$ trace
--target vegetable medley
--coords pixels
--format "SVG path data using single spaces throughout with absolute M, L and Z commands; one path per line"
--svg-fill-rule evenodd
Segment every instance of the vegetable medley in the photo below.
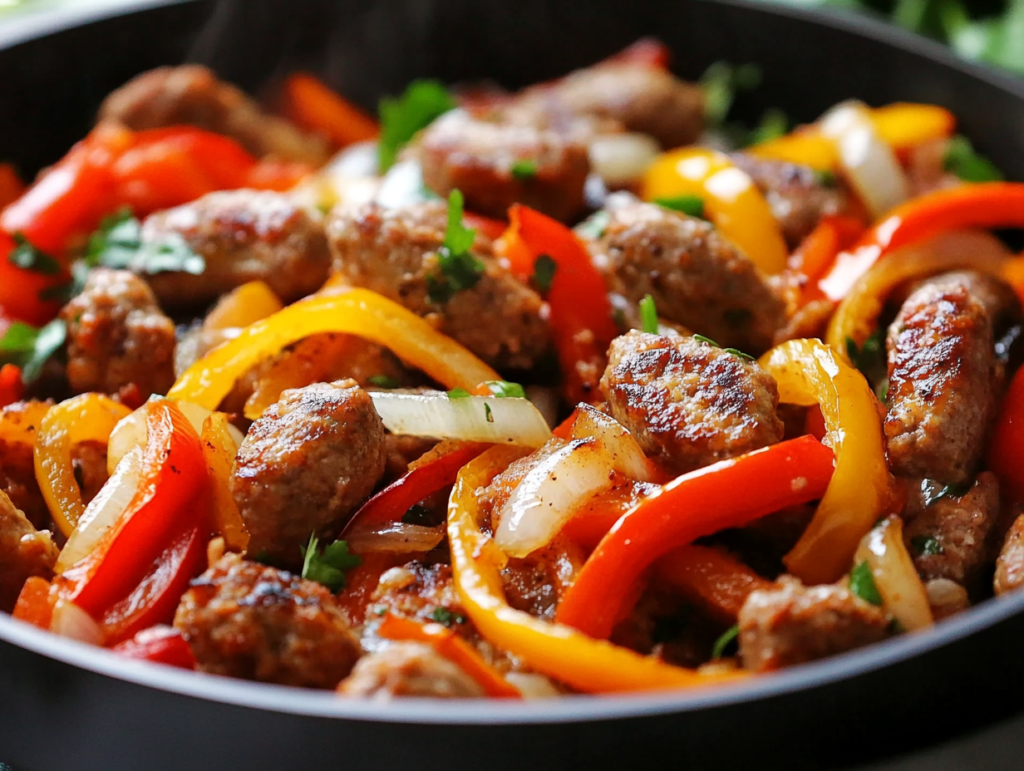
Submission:
M 342 697 L 521 698 L 721 685 L 915 632 L 1024 583 L 1024 370 L 1020 369 L 1024 261 L 992 232 L 1024 227 L 1024 185 L 1009 182 L 956 131 L 956 118 L 938 105 L 840 103 L 806 126 L 773 109 L 753 131 L 728 118 L 735 90 L 757 86 L 757 68 L 713 65 L 699 84 L 676 79 L 662 44 L 646 39 L 601 63 L 517 92 L 423 80 L 381 103 L 379 122 L 306 73 L 287 78 L 271 111 L 198 65 L 142 73 L 105 99 L 93 130 L 26 188 L 10 164 L 0 169 L 0 609 L 41 628 L 130 657 L 221 675 L 339 692 Z

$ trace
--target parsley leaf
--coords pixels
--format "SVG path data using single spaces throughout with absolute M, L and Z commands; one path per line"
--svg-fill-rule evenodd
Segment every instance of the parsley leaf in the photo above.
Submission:
M 924 495 L 924 506 L 928 507 L 945 498 L 950 497 L 960 498 L 967 494 L 971 487 L 970 483 L 947 485 L 937 490 L 937 485 L 929 480 L 925 480 L 922 484 L 922 492 Z
M 699 218 L 704 218 L 704 202 L 703 198 L 697 195 L 682 195 L 671 197 L 663 197 L 654 199 L 654 203 L 668 209 L 680 212 L 692 217 Z
M 639 308 L 642 326 L 642 331 L 646 333 L 658 334 L 659 330 L 658 318 L 655 304 L 652 295 L 648 294 L 639 302 Z
M 882 391 L 881 384 L 886 381 L 888 371 L 887 367 L 885 341 L 885 333 L 884 329 L 878 329 L 859 347 L 853 339 L 848 337 L 846 341 L 847 353 L 850 360 L 854 365 L 865 377 L 869 383 L 879 384 L 877 394 Z M 887 395 L 887 384 L 885 390 Z
M 427 276 L 428 296 L 431 302 L 442 304 L 448 301 L 455 293 L 472 287 L 478 282 L 484 271 L 484 264 L 469 253 L 475 238 L 476 230 L 463 226 L 463 196 L 459 190 L 453 190 L 449 196 L 448 209 L 448 220 L 444 244 L 438 251 L 437 255 L 440 275 L 432 274 Z
M 381 131 L 378 149 L 378 160 L 381 173 L 389 169 L 394 163 L 400 150 L 420 131 L 442 115 L 457 107 L 455 99 L 440 81 L 429 79 L 412 81 L 399 98 L 383 98 L 379 104 Z
M 506 381 L 487 381 L 484 383 L 495 397 L 504 398 L 526 398 L 526 394 L 522 385 Z
M 318 538 L 312 533 L 307 547 L 300 547 L 304 560 L 301 574 L 303 578 L 321 583 L 333 592 L 337 592 L 345 587 L 346 583 L 345 571 L 353 569 L 362 563 L 361 557 L 350 553 L 346 541 L 336 541 L 320 550 Z
M 47 360 L 60 350 L 65 341 L 67 329 L 65 322 L 58 318 L 39 328 L 20 322 L 12 323 L 0 341 L 0 362 L 16 364 L 21 368 L 23 381 L 27 384 L 38 379 Z
M 532 179 L 537 175 L 538 165 L 535 160 L 527 159 L 521 159 L 514 162 L 510 169 L 511 176 L 518 181 L 528 181 Z
M 597 240 L 603 237 L 610 223 L 611 217 L 607 211 L 602 209 L 596 212 L 577 226 L 575 230 L 580 237 L 590 240 Z
M 557 264 L 553 258 L 546 254 L 541 254 L 537 258 L 534 264 L 534 271 L 532 279 L 535 287 L 542 295 L 546 295 L 550 291 L 553 280 L 557 270 Z
M 748 138 L 748 144 L 754 145 L 770 141 L 785 135 L 789 129 L 789 119 L 784 112 L 776 108 L 772 108 L 765 111 L 758 127 L 752 130 Z
M 485 402 L 484 404 L 485 412 L 485 417 L 488 423 L 493 423 L 494 421 L 492 411 L 490 405 Z
M 432 620 L 445 626 L 450 627 L 454 624 L 462 624 L 466 622 L 466 617 L 459 613 L 455 613 L 447 608 L 439 606 L 429 615 Z
M 738 357 L 745 360 L 750 361 L 754 361 L 755 357 L 742 351 L 738 349 L 732 348 L 725 348 L 724 352 Z
M 882 606 L 882 599 L 877 589 L 872 572 L 867 562 L 861 562 L 850 572 L 849 584 L 850 590 L 859 598 L 873 605 Z
M 910 540 L 910 545 L 917 556 L 932 556 L 944 553 L 944 550 L 941 544 L 935 536 L 922 534 L 913 536 Z
M 718 343 L 711 339 L 702 335 L 696 334 L 692 337 L 699 342 L 707 344 L 717 348 L 720 347 Z
M 16 246 L 8 255 L 8 262 L 20 268 L 43 275 L 58 275 L 61 270 L 61 265 L 57 260 L 34 247 L 21 232 L 17 232 L 12 235 Z
M 734 625 L 724 632 L 715 642 L 712 649 L 712 659 L 722 659 L 731 645 L 738 639 L 739 631 L 738 625 Z
M 399 388 L 400 384 L 396 379 L 386 375 L 375 375 L 368 378 L 369 383 L 380 388 L 391 389 Z
M 952 173 L 962 180 L 969 182 L 985 182 L 1002 180 L 1003 176 L 999 169 L 988 159 L 976 153 L 970 141 L 962 135 L 958 135 L 950 143 L 943 161 L 944 169 Z
M 144 242 L 142 238 L 142 225 L 129 209 L 123 209 L 116 214 L 105 219 L 98 230 L 90 236 L 85 255 L 85 264 L 90 267 L 103 266 L 119 269 L 129 269 L 136 273 L 152 275 L 164 272 L 183 272 L 199 276 L 206 270 L 205 258 L 195 253 L 180 234 L 170 232 L 162 242 Z
M 449 400 L 456 400 L 461 399 L 468 398 L 472 395 L 466 389 L 462 388 L 455 388 L 448 391 L 448 396 Z
M 816 182 L 823 187 L 830 188 L 835 188 L 838 184 L 838 178 L 835 172 L 827 169 L 817 169 L 812 171 Z
M 705 101 L 705 118 L 708 126 L 715 127 L 722 125 L 731 110 L 737 92 L 755 89 L 761 82 L 761 69 L 755 64 L 732 65 L 730 62 L 720 61 L 710 65 L 701 78 L 700 84 L 704 91 Z

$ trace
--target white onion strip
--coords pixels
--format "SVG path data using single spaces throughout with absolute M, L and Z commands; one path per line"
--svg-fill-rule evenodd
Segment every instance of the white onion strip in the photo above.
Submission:
M 659 144 L 651 137 L 645 134 L 624 132 L 624 133 L 599 135 L 590 141 L 588 152 L 591 167 L 609 187 L 622 187 L 638 181 L 657 158 L 661 151 Z
M 933 618 L 927 592 L 904 545 L 901 518 L 889 517 L 875 527 L 862 539 L 855 557 L 855 563 L 866 562 L 871 571 L 876 587 L 885 607 L 902 626 L 910 632 L 932 625 Z
M 573 424 L 571 434 L 573 438 L 582 438 L 591 437 L 597 440 L 611 457 L 613 468 L 627 477 L 637 481 L 655 482 L 656 472 L 639 445 L 629 431 L 613 418 L 588 405 L 581 404 L 577 408 L 577 417 Z
M 85 643 L 98 646 L 102 645 L 104 640 L 104 634 L 99 624 L 85 611 L 72 602 L 62 599 L 57 599 L 53 611 L 50 627 L 50 631 L 58 635 Z
M 351 530 L 344 535 L 352 553 L 361 554 L 376 552 L 403 553 L 427 552 L 439 545 L 445 536 L 445 527 L 429 527 L 399 522 L 384 523 L 380 528 L 362 528 Z
M 394 434 L 533 447 L 540 447 L 551 438 L 551 430 L 538 410 L 527 399 L 471 396 L 452 399 L 442 392 L 424 394 L 392 391 L 370 393 L 374 405 L 386 428 Z

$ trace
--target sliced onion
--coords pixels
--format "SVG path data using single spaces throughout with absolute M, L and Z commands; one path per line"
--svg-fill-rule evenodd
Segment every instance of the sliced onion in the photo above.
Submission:
M 627 429 L 611 417 L 588 405 L 582 404 L 577 407 L 577 416 L 571 432 L 573 438 L 593 438 L 599 441 L 605 451 L 610 455 L 614 469 L 626 476 L 637 481 L 648 482 L 656 481 L 657 473 L 639 445 Z
M 639 180 L 657 158 L 661 151 L 659 144 L 651 136 L 641 133 L 620 133 L 596 136 L 590 143 L 588 151 L 591 167 L 609 187 L 623 187 Z
M 575 439 L 544 458 L 527 473 L 499 512 L 499 523 L 495 533 L 495 544 L 512 557 L 524 557 L 548 544 L 581 506 L 596 494 L 611 487 L 615 476 L 612 459 L 596 439 Z
M 388 208 L 400 208 L 437 198 L 424 185 L 422 167 L 418 160 L 403 160 L 393 165 L 384 176 L 379 188 L 376 193 L 375 200 L 379 205 Z
M 427 552 L 438 546 L 444 538 L 445 532 L 444 527 L 428 527 L 400 522 L 392 522 L 373 528 L 359 528 L 344 534 L 351 551 L 356 554 L 376 552 L 391 552 L 400 553 Z
M 898 517 L 889 517 L 864 536 L 858 548 L 855 559 L 856 563 L 866 562 L 871 570 L 876 587 L 885 607 L 908 632 L 932 625 L 933 617 L 926 590 L 920 579 L 903 541 L 902 520 Z
M 51 621 L 50 631 L 61 636 L 81 642 L 99 646 L 103 644 L 104 634 L 99 624 L 85 611 L 72 602 L 62 599 L 58 599 L 55 604 Z
M 909 198 L 909 183 L 891 147 L 880 138 L 873 125 L 868 108 L 860 102 L 848 101 L 835 106 L 818 121 L 821 133 L 835 142 L 843 169 L 850 183 L 875 219 Z
M 387 392 L 372 392 L 370 396 L 386 428 L 394 434 L 533 447 L 540 447 L 551 438 L 551 430 L 536 407 L 527 399 L 472 396 L 452 399 L 442 392 L 416 393 L 391 391 Z
M 563 695 L 548 677 L 538 673 L 510 672 L 505 675 L 505 679 L 520 692 L 523 698 L 528 700 L 537 699 L 557 698 Z
M 107 470 L 109 476 L 113 476 L 122 459 L 133 449 L 144 447 L 147 441 L 148 433 L 144 410 L 140 408 L 118 422 L 115 426 L 108 439 Z

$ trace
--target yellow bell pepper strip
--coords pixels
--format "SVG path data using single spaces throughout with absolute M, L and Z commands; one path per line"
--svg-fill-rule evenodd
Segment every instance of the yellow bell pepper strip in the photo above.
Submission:
M 500 573 L 501 556 L 489 538 L 480 531 L 478 521 L 480 513 L 475 490 L 489 482 L 509 463 L 523 454 L 513 448 L 495 447 L 462 468 L 449 503 L 448 532 L 455 585 L 463 607 L 481 634 L 491 643 L 518 656 L 534 669 L 564 682 L 581 691 L 598 693 L 698 687 L 741 681 L 748 675 L 738 672 L 706 674 L 670 665 L 654 657 L 647 657 L 604 641 L 594 640 L 566 626 L 547 622 L 510 607 L 505 598 Z
M 766 274 L 778 274 L 786 268 L 788 251 L 779 226 L 764 196 L 747 174 L 735 166 L 729 157 L 721 152 L 700 148 L 683 148 L 662 154 L 646 172 L 642 185 L 642 196 L 647 202 L 687 195 L 698 196 L 703 200 L 705 214 L 729 241 L 737 246 Z
M 10 404 L 0 411 L 0 441 L 10 444 L 22 444 L 30 446 L 34 446 L 39 427 L 43 418 L 53 406 L 50 402 L 34 401 Z
M 237 287 L 218 301 L 214 308 L 207 315 L 203 323 L 204 330 L 220 330 L 245 327 L 282 310 L 283 306 L 280 300 L 269 286 L 264 281 L 254 280 Z
M 71 534 L 85 510 L 85 506 L 78 483 L 75 478 L 71 452 L 75 445 L 86 441 L 107 442 L 116 424 L 131 413 L 127 407 L 105 396 L 95 393 L 86 393 L 63 402 L 51 408 L 42 420 L 37 433 L 34 455 L 36 475 L 41 492 L 55 523 L 66 537 Z
M 202 449 L 210 479 L 210 495 L 212 503 L 212 531 L 223 536 L 227 549 L 244 554 L 250 537 L 230 489 L 230 481 L 238 448 L 229 430 L 226 414 L 214 411 L 204 422 L 200 436 Z
M 1014 260 L 1000 240 L 987 233 L 975 231 L 958 231 L 939 236 L 926 242 L 909 246 L 895 252 L 887 259 L 876 263 L 856 282 L 837 308 L 830 321 L 826 338 L 828 344 L 846 358 L 849 341 L 861 347 L 874 331 L 888 295 L 899 286 L 911 281 L 951 270 L 970 269 L 1001 276 Z
M 814 128 L 804 127 L 797 131 L 750 147 L 745 152 L 756 157 L 768 160 L 777 160 L 806 166 L 819 171 L 833 171 L 839 168 L 839 154 L 834 142 L 818 133 Z
M 886 463 L 882 425 L 877 399 L 863 375 L 832 349 L 816 340 L 789 340 L 761 357 L 760 364 L 779 384 L 780 402 L 806 406 L 818 404 L 824 417 L 826 432 L 823 442 L 835 453 L 835 471 L 812 521 L 794 547 L 783 559 L 788 571 L 808 584 L 828 583 L 839 579 L 847 570 L 860 541 L 890 504 L 891 483 Z
M 229 392 L 238 378 L 256 364 L 302 338 L 318 333 L 333 332 L 354 334 L 390 348 L 401 359 L 449 388 L 473 389 L 481 382 L 501 379 L 500 375 L 459 344 L 433 329 L 429 323 L 397 304 L 369 290 L 353 289 L 342 294 L 314 296 L 301 300 L 279 312 L 242 330 L 238 336 L 213 350 L 186 371 L 168 393 L 170 399 L 186 401 L 214 410 Z M 260 415 L 246 415 L 254 419 Z

